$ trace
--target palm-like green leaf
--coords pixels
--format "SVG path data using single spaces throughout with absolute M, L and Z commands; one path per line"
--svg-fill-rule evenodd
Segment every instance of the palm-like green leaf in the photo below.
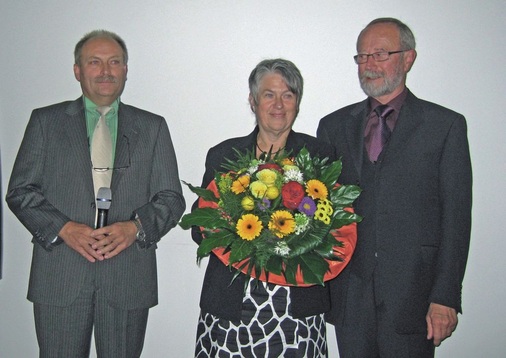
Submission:
M 186 185 L 187 185 L 192 192 L 196 194 L 200 197 L 207 201 L 212 202 L 218 202 L 219 200 L 212 191 L 208 190 L 209 189 L 204 189 L 200 187 L 196 187 L 191 184 L 184 181 L 181 181 Z
M 235 234 L 227 230 L 220 230 L 222 231 L 214 232 L 207 236 L 206 239 L 202 241 L 197 250 L 197 257 L 201 258 L 205 257 L 209 255 L 213 249 L 224 247 L 228 247 L 235 239 Z
M 192 212 L 184 215 L 179 223 L 179 224 L 185 231 L 193 226 L 201 226 L 209 229 L 226 228 L 230 226 L 227 220 L 222 216 L 221 212 L 215 209 L 207 207 L 208 208 L 197 208 Z

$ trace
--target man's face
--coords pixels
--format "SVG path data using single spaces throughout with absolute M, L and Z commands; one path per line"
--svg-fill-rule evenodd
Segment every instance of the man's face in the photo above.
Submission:
M 96 38 L 88 40 L 83 46 L 79 63 L 74 65 L 74 72 L 76 79 L 80 82 L 83 94 L 97 105 L 100 106 L 112 104 L 121 94 L 124 88 L 128 68 L 124 62 L 123 51 L 119 44 L 114 40 L 106 38 Z
M 360 83 L 363 90 L 367 95 L 377 99 L 382 103 L 386 103 L 401 93 L 405 86 L 406 75 L 413 63 L 416 55 L 414 49 L 409 51 L 393 54 L 385 61 L 377 62 L 370 56 L 367 62 L 358 65 L 358 71 Z M 388 52 L 401 50 L 400 43 L 399 32 L 397 28 L 394 24 L 380 23 L 371 26 L 365 30 L 359 38 L 357 47 L 358 53 L 365 54 L 371 54 L 377 52 Z

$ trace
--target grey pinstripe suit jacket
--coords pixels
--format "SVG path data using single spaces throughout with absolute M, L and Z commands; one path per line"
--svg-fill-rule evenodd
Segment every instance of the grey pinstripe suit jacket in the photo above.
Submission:
M 176 159 L 168 128 L 163 117 L 120 103 L 118 113 L 118 133 L 114 168 L 123 168 L 114 171 L 111 184 L 112 202 L 108 223 L 130 220 L 135 212 L 139 215 L 149 242 L 154 244 L 147 249 L 140 249 L 134 244 L 112 259 L 91 263 L 64 244 L 55 247 L 49 251 L 43 246 L 55 237 L 67 221 L 74 221 L 94 227 L 95 203 L 83 101 L 79 98 L 33 111 L 14 165 L 6 199 L 13 212 L 33 236 L 33 255 L 28 294 L 28 299 L 33 302 L 63 306 L 71 304 L 77 296 L 87 275 L 95 274 L 95 278 L 112 305 L 124 309 L 146 308 L 157 305 L 156 242 L 176 225 L 185 208 L 185 204 L 178 175 Z

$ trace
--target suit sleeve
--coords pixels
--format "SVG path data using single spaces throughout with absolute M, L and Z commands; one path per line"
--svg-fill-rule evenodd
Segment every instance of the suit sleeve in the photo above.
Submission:
M 70 219 L 48 201 L 43 192 L 44 176 L 44 170 L 46 147 L 51 140 L 43 125 L 43 122 L 36 109 L 32 114 L 15 161 L 7 192 L 6 199 L 9 207 L 12 211 L 33 236 L 36 242 L 49 251 L 52 247 L 51 243 L 55 238 L 60 230 Z
M 438 303 L 455 309 L 461 313 L 461 286 L 465 272 L 470 240 L 472 193 L 472 171 L 467 136 L 467 129 L 464 117 L 459 115 L 453 123 L 448 133 L 441 156 L 439 168 L 441 211 L 441 221 L 442 239 L 437 261 L 436 276 L 430 297 L 430 302 Z
M 159 241 L 165 234 L 177 224 L 185 209 L 185 201 L 182 192 L 181 184 L 179 179 L 177 161 L 167 124 L 163 119 L 160 124 L 152 158 L 148 158 L 152 163 L 152 170 L 149 176 L 149 181 L 150 201 L 134 211 L 139 217 L 146 235 L 144 247 L 147 248 Z

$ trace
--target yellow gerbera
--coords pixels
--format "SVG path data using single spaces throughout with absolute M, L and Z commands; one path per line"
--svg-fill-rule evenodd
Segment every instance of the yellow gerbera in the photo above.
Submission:
M 271 219 L 268 225 L 269 229 L 278 237 L 281 238 L 285 236 L 294 232 L 295 228 L 295 221 L 293 215 L 289 211 L 283 210 L 278 210 L 271 215 Z
M 316 179 L 310 179 L 306 184 L 306 191 L 311 198 L 316 199 L 326 199 L 328 194 L 328 191 L 324 183 Z
M 249 185 L 250 183 L 250 176 L 248 175 L 242 175 L 236 180 L 232 183 L 231 190 L 236 195 L 244 192 Z
M 251 214 L 244 214 L 238 221 L 236 225 L 237 233 L 242 239 L 250 241 L 254 239 L 259 236 L 262 229 L 263 228 L 262 223 L 257 215 Z

